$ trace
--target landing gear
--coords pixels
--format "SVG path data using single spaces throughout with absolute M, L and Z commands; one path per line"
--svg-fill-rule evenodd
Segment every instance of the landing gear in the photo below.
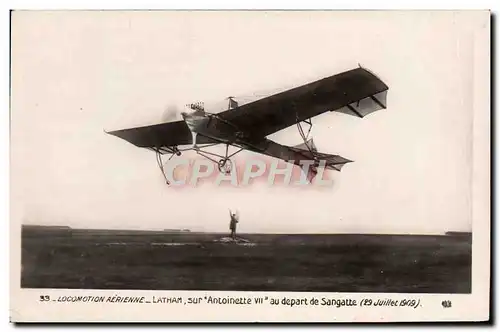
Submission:
M 170 147 L 152 148 L 148 148 L 156 153 L 156 159 L 158 166 L 168 186 L 170 183 L 164 169 L 164 163 L 162 157 L 163 155 L 170 154 L 170 156 L 167 161 L 167 162 L 171 160 L 174 156 L 180 156 L 183 151 L 188 151 L 193 150 L 198 154 L 212 161 L 217 165 L 219 172 L 226 175 L 230 175 L 233 170 L 233 163 L 231 159 L 235 155 L 243 150 L 243 148 L 240 148 L 236 151 L 230 154 L 229 153 L 229 143 L 226 144 L 225 154 L 222 155 L 204 150 L 209 147 L 220 144 L 219 142 L 210 144 L 197 145 L 197 146 L 180 150 L 177 146 Z
M 206 151 L 201 150 L 200 148 L 194 149 L 198 154 L 212 161 L 217 164 L 219 172 L 227 175 L 231 174 L 233 168 L 233 164 L 230 158 L 243 150 L 243 148 L 241 148 L 235 152 L 229 155 L 229 144 L 226 145 L 225 155 L 221 155 L 214 153 Z M 211 157 L 217 157 L 221 159 L 217 160 Z
M 219 172 L 220 172 L 227 175 L 231 174 L 232 169 L 233 165 L 231 159 L 227 158 L 224 158 L 219 160 L 218 165 Z

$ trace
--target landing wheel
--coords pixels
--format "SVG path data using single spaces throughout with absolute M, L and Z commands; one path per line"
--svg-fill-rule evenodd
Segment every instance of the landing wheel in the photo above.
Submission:
M 224 158 L 218 161 L 218 168 L 220 172 L 226 174 L 230 174 L 232 170 L 232 161 L 228 158 Z

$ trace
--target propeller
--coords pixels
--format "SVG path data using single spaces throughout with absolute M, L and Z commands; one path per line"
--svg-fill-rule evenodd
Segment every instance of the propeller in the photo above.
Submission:
M 166 122 L 174 120 L 181 117 L 180 116 L 181 110 L 179 106 L 175 104 L 171 104 L 166 107 L 162 114 L 161 120 L 164 122 Z

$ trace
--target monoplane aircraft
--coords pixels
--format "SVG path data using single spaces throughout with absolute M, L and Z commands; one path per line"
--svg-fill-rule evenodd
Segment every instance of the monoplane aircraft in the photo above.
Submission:
M 247 150 L 277 158 L 299 165 L 305 160 L 313 162 L 313 171 L 323 161 L 324 168 L 340 171 L 345 164 L 352 161 L 337 155 L 318 152 L 313 140 L 309 137 L 312 127 L 312 118 L 330 111 L 334 111 L 362 118 L 375 111 L 386 108 L 387 85 L 367 69 L 360 67 L 344 72 L 239 106 L 233 97 L 229 97 L 228 110 L 218 113 L 210 113 L 205 110 L 204 104 L 199 102 L 186 105 L 186 110 L 182 114 L 183 120 L 108 132 L 129 142 L 138 147 L 150 149 L 156 153 L 158 164 L 165 177 L 161 155 L 170 154 L 169 160 L 175 155 L 180 156 L 182 152 L 191 150 L 217 163 L 220 172 L 230 173 L 232 168 L 231 158 L 243 150 Z M 304 143 L 294 146 L 285 146 L 270 140 L 267 136 L 284 129 L 295 124 Z M 225 145 L 225 155 L 208 152 L 206 148 L 218 144 Z M 237 151 L 229 154 L 229 146 L 237 147 Z

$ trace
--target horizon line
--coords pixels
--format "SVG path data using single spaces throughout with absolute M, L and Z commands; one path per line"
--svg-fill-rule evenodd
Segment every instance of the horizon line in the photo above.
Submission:
M 121 228 L 85 228 L 80 226 L 75 228 L 67 225 L 52 225 L 30 224 L 21 224 L 21 227 L 31 227 L 50 228 L 64 230 L 104 231 L 121 231 L 138 232 L 161 233 L 180 233 L 187 234 L 191 233 L 226 234 L 230 232 L 222 231 L 192 230 L 188 228 L 176 228 L 154 229 L 143 229 Z M 436 233 L 414 233 L 410 232 L 406 233 L 391 233 L 383 232 L 385 233 L 369 232 L 316 232 L 312 233 L 302 232 L 238 232 L 238 234 L 266 234 L 273 235 L 271 234 L 280 235 L 302 235 L 306 234 L 311 235 L 402 235 L 400 236 L 409 235 L 434 236 L 444 236 L 456 234 L 472 234 L 472 231 L 449 230 Z

